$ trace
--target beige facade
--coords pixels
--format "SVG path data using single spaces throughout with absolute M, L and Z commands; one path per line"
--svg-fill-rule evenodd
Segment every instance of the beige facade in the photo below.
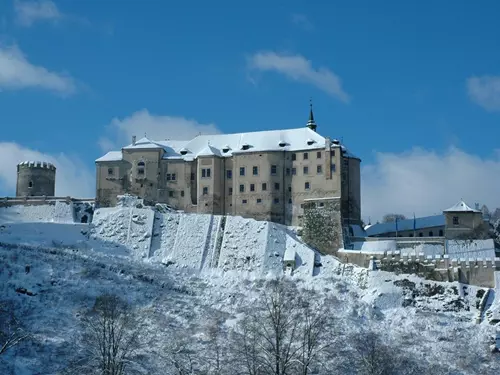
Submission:
M 340 143 L 321 136 L 310 127 L 296 129 L 236 134 L 199 136 L 190 141 L 154 141 L 144 138 L 118 151 L 111 152 L 96 161 L 97 185 L 96 199 L 100 206 L 115 206 L 117 195 L 128 193 L 140 196 L 150 203 L 165 203 L 185 212 L 209 213 L 240 216 L 272 221 L 289 225 L 301 225 L 304 200 L 314 198 L 341 197 L 343 218 L 356 222 L 360 222 L 360 160 L 348 152 Z

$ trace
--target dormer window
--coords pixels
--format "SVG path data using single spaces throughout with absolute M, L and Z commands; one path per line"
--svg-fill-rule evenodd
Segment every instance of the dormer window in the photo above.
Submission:
M 188 152 L 188 150 L 184 148 L 180 150 L 180 154 L 182 155 L 186 155 Z
M 248 150 L 250 147 L 250 145 L 246 143 L 244 143 L 241 145 L 241 149 L 244 150 Z
M 281 147 L 284 147 L 288 144 L 284 141 L 282 140 L 277 144 Z
M 308 145 L 311 145 L 315 143 L 315 141 L 311 139 L 309 139 L 306 141 Z
M 230 147 L 227 145 L 225 145 L 222 149 L 223 153 L 226 153 L 230 151 Z

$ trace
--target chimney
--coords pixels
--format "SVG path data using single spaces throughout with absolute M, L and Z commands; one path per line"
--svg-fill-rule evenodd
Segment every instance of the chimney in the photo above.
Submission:
M 136 143 L 136 136 L 134 136 L 136 135 L 132 136 L 132 145 L 135 145 Z

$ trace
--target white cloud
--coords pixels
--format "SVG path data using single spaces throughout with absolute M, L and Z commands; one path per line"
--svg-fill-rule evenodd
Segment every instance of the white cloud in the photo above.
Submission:
M 268 71 L 272 71 L 280 73 L 292 80 L 310 84 L 344 102 L 349 102 L 350 98 L 348 94 L 343 90 L 341 80 L 337 75 L 327 68 L 323 67 L 314 69 L 311 62 L 301 55 L 294 55 L 280 54 L 270 51 L 262 51 L 256 53 L 250 57 L 248 62 L 250 70 Z
M 0 46 L 0 90 L 12 90 L 28 88 L 40 88 L 56 92 L 60 94 L 73 94 L 76 90 L 76 86 L 74 81 L 68 74 L 52 72 L 43 67 L 35 65 L 29 62 L 17 46 Z
M 486 204 L 491 210 L 500 206 L 500 196 L 497 191 L 500 184 L 500 154 L 487 158 L 481 158 L 464 152 L 456 148 L 451 148 L 442 154 L 417 148 L 407 152 L 399 154 L 389 153 L 376 153 L 376 162 L 362 167 L 362 215 L 366 223 L 371 216 L 372 223 L 387 213 L 401 213 L 409 217 L 413 217 L 413 211 L 417 216 L 422 216 L 438 214 L 463 198 L 472 207 L 475 203 Z
M 70 196 L 80 198 L 91 198 L 95 196 L 95 172 L 91 170 L 78 158 L 66 155 L 62 153 L 55 155 L 42 153 L 22 146 L 16 143 L 8 142 L 0 142 L 0 175 L 0 196 L 15 196 L 17 173 L 16 165 L 20 162 L 29 160 L 36 161 L 46 161 L 56 165 L 56 196 Z
M 17 23 L 22 26 L 29 27 L 33 25 L 34 23 L 39 21 L 54 22 L 61 20 L 64 16 L 53 1 L 47 0 L 34 0 L 30 1 L 20 0 L 14 0 L 14 9 Z
M 130 144 L 132 136 L 137 136 L 137 140 L 146 134 L 148 138 L 155 140 L 162 140 L 166 139 L 179 140 L 188 140 L 194 137 L 200 133 L 205 134 L 216 134 L 220 132 L 214 124 L 201 124 L 194 120 L 182 117 L 164 116 L 150 114 L 148 110 L 142 109 L 123 119 L 114 118 L 108 126 L 107 131 L 113 136 L 109 137 L 103 137 L 99 140 L 99 144 L 104 152 L 113 149 L 119 149 L 125 145 Z
M 467 80 L 467 88 L 469 96 L 474 102 L 489 111 L 496 111 L 500 110 L 500 76 L 483 76 L 479 77 L 472 77 Z
M 314 26 L 307 16 L 303 14 L 301 14 L 295 13 L 297 14 L 292 14 L 291 19 L 292 23 L 306 31 L 312 31 L 314 28 Z

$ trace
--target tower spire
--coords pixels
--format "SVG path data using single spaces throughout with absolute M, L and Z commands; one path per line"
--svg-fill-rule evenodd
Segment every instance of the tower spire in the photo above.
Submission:
M 310 109 L 309 118 L 307 123 L 307 127 L 314 131 L 316 131 L 317 126 L 314 119 L 313 108 L 312 102 L 312 98 L 310 98 Z

